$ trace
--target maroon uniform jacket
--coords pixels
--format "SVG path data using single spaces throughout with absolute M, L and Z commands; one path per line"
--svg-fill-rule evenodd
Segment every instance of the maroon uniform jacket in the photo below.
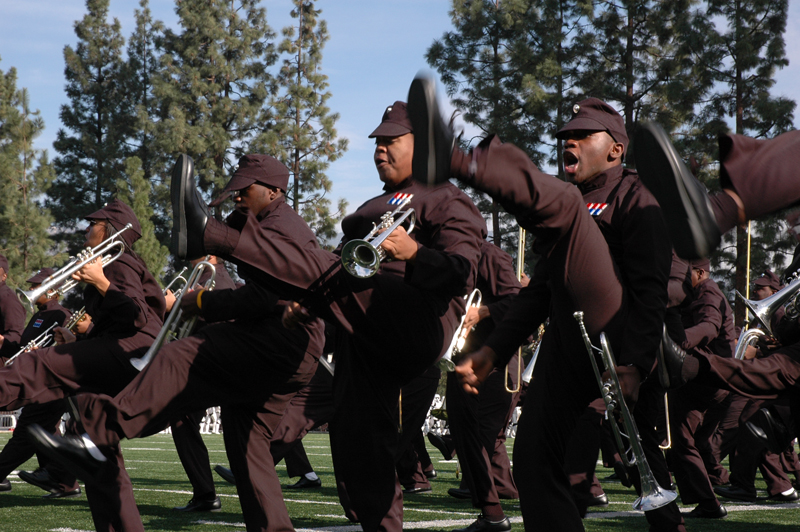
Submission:
M 682 346 L 685 349 L 701 350 L 705 353 L 726 357 L 733 357 L 737 341 L 737 337 L 735 333 L 732 309 L 724 295 L 720 290 L 716 282 L 711 279 L 706 279 L 698 284 L 694 290 L 694 297 L 684 313 L 684 324 L 686 339 Z
M 0 332 L 7 341 L 15 342 L 19 341 L 23 330 L 25 326 L 26 311 L 13 290 L 3 282 L 0 286 Z
M 56 300 L 48 300 L 44 306 L 39 307 L 39 309 L 31 318 L 22 334 L 21 338 L 18 342 L 10 341 L 6 338 L 0 348 L 0 357 L 4 358 L 8 358 L 15 355 L 20 349 L 39 336 L 52 325 L 63 326 L 71 317 L 71 312 L 65 308 Z M 52 345 L 53 342 L 51 342 L 45 345 Z

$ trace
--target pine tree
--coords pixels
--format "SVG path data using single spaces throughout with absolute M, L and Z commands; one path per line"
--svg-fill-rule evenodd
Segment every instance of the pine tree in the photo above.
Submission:
M 64 129 L 59 129 L 54 146 L 59 155 L 54 162 L 58 176 L 50 192 L 47 204 L 51 209 L 59 229 L 76 245 L 83 237 L 74 231 L 84 216 L 102 207 L 114 194 L 116 181 L 122 173 L 128 150 L 127 142 L 130 136 L 133 116 L 132 101 L 125 92 L 123 50 L 124 43 L 118 20 L 108 21 L 108 0 L 86 0 L 87 14 L 74 25 L 78 43 L 76 47 L 66 46 L 64 50 L 65 64 L 66 92 L 69 102 L 61 107 L 60 116 Z
M 16 90 L 16 72 L 13 68 L 2 77 L 2 88 L 0 92 L 0 172 L 3 176 L 0 192 L 3 199 L 0 209 L 0 252 L 8 258 L 10 267 L 8 284 L 19 287 L 35 271 L 46 266 L 53 266 L 62 259 L 62 254 L 57 253 L 49 232 L 53 220 L 48 210 L 43 208 L 41 202 L 56 175 L 45 151 L 33 148 L 34 140 L 44 131 L 44 122 L 38 111 L 31 111 L 27 89 Z
M 149 270 L 158 278 L 163 274 L 169 258 L 169 249 L 158 241 L 154 231 L 154 225 L 152 221 L 154 210 L 150 200 L 150 182 L 145 178 L 145 174 L 142 168 L 142 161 L 136 156 L 126 159 L 125 170 L 126 179 L 120 178 L 116 183 L 117 193 L 116 198 L 127 204 L 131 207 L 140 223 L 142 231 L 142 237 L 134 243 L 133 250 L 143 259 Z
M 279 93 L 273 97 L 271 106 L 264 118 L 265 130 L 250 146 L 250 151 L 267 153 L 281 160 L 290 170 L 292 178 L 287 193 L 287 199 L 295 210 L 300 213 L 320 239 L 330 239 L 336 236 L 336 224 L 344 216 L 347 203 L 343 198 L 338 201 L 336 213 L 331 212 L 331 201 L 325 196 L 332 189 L 332 183 L 325 173 L 330 163 L 341 157 L 347 147 L 347 139 L 337 139 L 335 124 L 339 117 L 338 113 L 331 113 L 327 105 L 329 97 L 327 76 L 321 73 L 322 50 L 328 38 L 326 22 L 318 18 L 322 10 L 315 8 L 315 0 L 293 0 L 294 8 L 290 15 L 297 20 L 297 25 L 283 28 L 284 38 L 277 49 L 285 57 L 277 79 Z
M 159 49 L 163 50 L 159 75 L 153 78 L 153 93 L 158 101 L 160 119 L 156 130 L 157 150 L 173 161 L 179 153 L 186 153 L 194 159 L 199 185 L 207 195 L 216 195 L 227 181 L 230 168 L 259 129 L 258 119 L 269 94 L 273 92 L 274 81 L 267 69 L 276 61 L 272 32 L 266 21 L 266 10 L 258 6 L 258 0 L 181 0 L 176 10 L 182 31 L 178 33 L 166 29 Z M 169 168 L 158 171 L 166 175 Z

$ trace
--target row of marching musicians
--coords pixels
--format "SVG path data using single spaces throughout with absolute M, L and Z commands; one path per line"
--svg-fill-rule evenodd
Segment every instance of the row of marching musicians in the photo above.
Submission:
M 568 183 L 540 172 L 522 151 L 492 135 L 467 153 L 455 146 L 453 133 L 440 114 L 433 80 L 421 76 L 412 82 L 407 101 L 389 105 L 375 131 L 374 161 L 384 190 L 342 221 L 343 244 L 336 253 L 321 249 L 308 226 L 284 199 L 290 171 L 267 155 L 245 155 L 221 196 L 207 206 L 196 187 L 192 159 L 180 155 L 172 172 L 173 252 L 178 259 L 200 259 L 210 254 L 235 263 L 246 285 L 235 289 L 188 288 L 170 314 L 203 317 L 205 327 L 168 344 L 164 337 L 165 299 L 156 281 L 129 247 L 141 232 L 131 209 L 116 200 L 89 217 L 87 244 L 94 248 L 116 230 L 123 245 L 115 261 L 88 260 L 68 276 L 86 284 L 84 302 L 94 324 L 84 341 L 70 342 L 62 330 L 58 345 L 36 350 L 0 370 L 0 406 L 6 409 L 70 399 L 74 436 L 61 436 L 36 423 L 27 432 L 43 455 L 83 481 L 97 530 L 144 530 L 118 444 L 124 439 L 145 437 L 208 407 L 222 405 L 226 450 L 248 530 L 293 530 L 274 467 L 272 442 L 309 426 L 285 426 L 294 401 L 311 382 L 326 341 L 323 320 L 335 327 L 336 376 L 331 390 L 330 439 L 337 484 L 348 516 L 365 530 L 402 531 L 402 496 L 396 470 L 399 451 L 413 444 L 429 403 L 409 408 L 407 387 L 431 390 L 432 373 L 465 319 L 466 295 L 483 282 L 488 306 L 469 319 L 492 317 L 494 329 L 461 354 L 447 385 L 454 426 L 470 426 L 473 433 L 455 447 L 466 465 L 470 497 L 481 513 L 468 532 L 510 530 L 488 470 L 502 420 L 479 426 L 482 409 L 499 396 L 503 415 L 510 411 L 508 392 L 497 392 L 510 359 L 543 322 L 547 322 L 515 441 L 514 480 L 526 529 L 581 530 L 586 506 L 603 498 L 590 492 L 602 431 L 600 411 L 621 422 L 633 451 L 619 470 L 641 493 L 635 507 L 643 509 L 652 530 L 685 530 L 663 451 L 664 389 L 690 378 L 731 386 L 701 363 L 717 356 L 696 351 L 691 358 L 662 334 L 668 307 L 684 303 L 687 278 L 697 294 L 708 265 L 673 260 L 672 247 L 684 257 L 693 244 L 702 256 L 716 244 L 696 230 L 697 217 L 680 218 L 688 208 L 660 209 L 678 196 L 658 183 L 683 169 L 657 126 L 640 125 L 635 142 L 641 175 L 622 166 L 629 142 L 623 118 L 607 104 L 593 97 L 574 104 L 571 120 L 558 131 Z M 534 237 L 533 250 L 540 256 L 529 284 L 511 298 L 502 285 L 511 261 L 485 245 L 486 224 L 470 198 L 449 181 L 452 177 L 494 198 Z M 702 312 L 688 305 L 684 348 L 710 345 L 710 337 L 691 346 Z M 740 198 L 727 193 L 710 205 L 737 220 Z M 699 501 L 690 517 L 718 517 L 725 512 L 718 502 Z M 210 209 L 233 197 L 237 207 L 223 223 L 212 217 Z M 742 169 L 727 168 L 726 178 L 735 181 Z M 657 352 L 666 358 L 656 373 Z M 683 483 L 672 460 L 679 489 Z

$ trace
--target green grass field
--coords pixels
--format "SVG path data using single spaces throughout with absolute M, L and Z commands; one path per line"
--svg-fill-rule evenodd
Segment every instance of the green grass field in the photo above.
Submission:
M 171 507 L 184 505 L 191 496 L 191 490 L 169 435 L 158 435 L 147 439 L 124 442 L 124 454 L 145 528 L 149 531 L 189 531 L 228 532 L 245 530 L 234 487 L 215 476 L 223 507 L 221 512 L 187 515 L 172 511 Z M 12 473 L 12 492 L 0 493 L 0 532 L 46 531 L 77 532 L 94 530 L 85 497 L 52 501 L 41 499 L 44 492 L 21 481 Z M 293 492 L 286 490 L 286 502 L 296 528 L 302 530 L 348 531 L 361 529 L 350 524 L 343 515 L 336 493 L 327 434 L 310 434 L 304 441 L 307 452 L 323 482 L 322 489 Z M 444 462 L 436 449 L 429 448 L 439 476 L 432 481 L 433 493 L 405 497 L 405 528 L 409 530 L 448 530 L 468 525 L 478 514 L 467 501 L 456 500 L 447 495 L 447 489 L 458 486 L 455 461 Z M 760 501 L 754 504 L 725 502 L 730 517 L 721 521 L 688 521 L 687 529 L 699 531 L 775 532 L 800 530 L 800 504 L 775 504 Z M 631 509 L 635 492 L 613 483 L 605 483 L 604 487 L 611 501 L 608 507 L 591 512 L 584 522 L 587 531 L 647 531 L 647 524 L 642 514 Z M 205 435 L 213 464 L 227 464 L 221 435 Z M 523 530 L 517 501 L 503 501 L 504 509 L 514 523 L 514 530 Z M 284 484 L 290 483 L 282 463 L 277 468 Z M 0 433 L 0 447 L 10 438 L 10 433 Z M 20 469 L 31 470 L 36 467 L 35 458 Z M 611 472 L 601 467 L 597 472 L 600 479 Z M 683 507 L 687 513 L 693 507 Z M 763 481 L 757 487 L 764 489 Z

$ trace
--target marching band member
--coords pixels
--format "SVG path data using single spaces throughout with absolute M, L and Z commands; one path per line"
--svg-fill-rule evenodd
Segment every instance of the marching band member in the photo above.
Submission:
M 594 221 L 578 188 L 541 173 L 521 150 L 502 142 L 495 136 L 487 138 L 468 154 L 454 148 L 451 135 L 439 114 L 432 79 L 416 78 L 409 93 L 411 121 L 421 129 L 415 140 L 415 178 L 434 184 L 452 176 L 492 196 L 535 237 L 535 251 L 542 255 L 529 285 L 520 292 L 509 311 L 481 349 L 466 356 L 457 368 L 467 390 L 475 393 L 493 367 L 504 364 L 519 345 L 549 315 L 550 321 L 525 401 L 538 407 L 525 409 L 519 422 L 514 455 L 515 474 L 524 522 L 529 529 L 583 530 L 580 514 L 572 498 L 564 469 L 566 447 L 577 418 L 600 392 L 573 312 L 584 311 L 588 334 L 593 338 L 605 330 L 617 355 L 617 370 L 627 402 L 636 403 L 642 381 L 651 373 L 663 325 L 671 251 L 659 207 L 632 172 L 623 169 L 621 161 L 628 143 L 622 118 L 606 104 L 591 98 L 573 107 L 573 118 L 558 135 L 565 138 L 565 170 L 572 180 L 599 193 L 599 220 Z M 643 430 L 644 448 L 657 482 L 669 486 L 669 476 L 653 430 Z M 646 515 L 653 530 L 683 530 L 682 518 L 674 502 Z M 494 530 L 500 524 L 485 522 L 474 530 Z M 642 406 L 658 404 L 649 398 Z

